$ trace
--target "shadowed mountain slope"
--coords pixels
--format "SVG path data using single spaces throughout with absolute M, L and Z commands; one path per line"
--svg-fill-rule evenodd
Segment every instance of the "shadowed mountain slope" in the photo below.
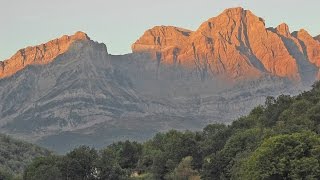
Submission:
M 180 28 L 160 26 L 149 30 L 132 46 L 134 53 L 116 56 L 108 54 L 106 45 L 91 40 L 85 33 L 79 32 L 71 36 L 65 36 L 41 45 L 20 50 L 12 58 L 1 63 L 2 71 L 0 82 L 0 131 L 44 146 L 60 152 L 65 152 L 76 146 L 83 144 L 102 147 L 113 142 L 127 139 L 143 141 L 157 132 L 172 129 L 189 130 L 198 130 L 212 122 L 230 123 L 238 117 L 248 113 L 254 106 L 264 103 L 266 96 L 277 96 L 281 94 L 295 94 L 305 89 L 316 79 L 318 71 L 318 57 L 317 50 L 319 43 L 303 30 L 295 33 L 290 33 L 288 26 L 284 23 L 275 28 L 265 28 L 263 20 L 250 12 L 241 8 L 227 9 L 220 15 L 205 22 L 195 32 Z

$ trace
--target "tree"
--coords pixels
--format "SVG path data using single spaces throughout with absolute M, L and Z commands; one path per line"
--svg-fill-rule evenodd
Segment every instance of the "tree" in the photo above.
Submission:
M 11 180 L 13 177 L 13 175 L 6 170 L 1 168 L 0 169 L 0 180 Z
M 51 152 L 45 149 L 32 144 L 17 140 L 14 139 L 8 136 L 0 134 L 0 169 L 4 169 L 11 174 L 22 174 L 25 168 L 31 163 L 33 159 L 37 157 L 47 156 L 52 153 Z
M 97 162 L 98 155 L 95 149 L 85 146 L 80 146 L 69 153 L 64 157 L 62 161 L 61 168 L 62 174 L 64 178 L 71 179 L 88 180 L 95 179 L 96 168 L 95 166 L 96 160 Z
M 264 141 L 262 145 L 251 155 L 243 166 L 242 171 L 242 179 L 314 179 L 320 179 L 320 138 L 317 134 L 309 132 L 304 132 L 300 133 L 296 133 L 291 135 L 280 135 L 272 137 Z
M 239 132 L 230 137 L 222 150 L 216 153 L 214 153 L 206 157 L 205 160 L 202 175 L 203 179 L 219 179 L 223 178 L 230 179 L 231 175 L 232 168 L 235 163 L 235 157 L 242 153 L 246 153 L 255 150 L 261 139 L 260 133 L 260 129 L 250 129 L 248 130 Z
M 59 165 L 61 160 L 61 157 L 55 156 L 50 156 L 46 157 L 36 158 L 31 165 L 28 166 L 25 171 L 23 177 L 24 180 L 59 180 L 63 179 L 62 176 Z
M 137 164 L 142 152 L 142 145 L 136 142 L 131 142 L 127 140 L 128 141 L 123 142 L 119 142 L 111 145 L 107 148 L 111 148 L 115 153 L 117 161 L 123 170 L 124 169 L 133 169 L 137 167 Z
M 202 156 L 207 156 L 211 154 L 215 153 L 223 148 L 226 142 L 230 135 L 230 132 L 227 126 L 223 124 L 213 124 L 206 126 L 203 131 L 203 140 L 200 145 L 201 145 Z
M 199 173 L 195 170 L 193 169 L 192 164 L 193 158 L 190 156 L 183 158 L 181 162 L 179 164 L 169 176 L 168 179 L 177 180 L 188 180 L 192 178 L 195 179 L 197 176 L 199 179 Z
M 157 155 L 156 153 L 153 159 L 153 162 L 151 171 L 154 175 L 156 179 L 163 179 L 166 173 L 168 173 L 168 171 L 166 167 L 166 162 L 168 161 L 166 156 L 165 156 L 163 152 L 159 151 L 158 151 Z
M 100 157 L 98 161 L 97 162 L 97 175 L 98 179 L 109 180 L 117 180 L 126 179 L 127 175 L 126 171 L 122 169 L 120 165 L 118 164 L 116 156 L 116 152 L 114 152 L 112 148 L 108 148 L 101 151 L 103 152 L 100 153 Z
M 265 104 L 265 107 L 263 115 L 260 119 L 263 126 L 266 127 L 271 127 L 275 125 L 281 113 L 289 107 L 291 107 L 290 106 L 294 100 L 288 95 L 281 95 L 276 99 L 272 97 L 267 97 Z

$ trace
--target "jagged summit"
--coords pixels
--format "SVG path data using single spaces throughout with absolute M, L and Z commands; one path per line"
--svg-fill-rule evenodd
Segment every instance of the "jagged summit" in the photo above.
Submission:
M 21 70 L 28 65 L 33 64 L 45 64 L 49 63 L 58 56 L 68 50 L 71 44 L 75 41 L 86 41 L 91 40 L 86 33 L 79 31 L 72 35 L 65 35 L 61 37 L 43 44 L 36 46 L 28 47 L 20 50 L 14 55 L 10 58 L 0 63 L 0 78 L 8 77 Z
M 277 34 L 278 33 L 285 36 L 286 37 L 292 36 L 291 35 L 291 33 L 289 27 L 286 23 L 283 23 L 279 25 L 276 27 Z
M 257 78 L 264 74 L 269 74 L 281 77 L 285 77 L 295 81 L 299 81 L 305 78 L 304 72 L 320 67 L 318 56 L 319 43 L 304 30 L 291 34 L 288 25 L 284 23 L 275 28 L 266 28 L 263 18 L 256 16 L 250 11 L 240 7 L 227 9 L 217 16 L 209 19 L 200 25 L 197 30 L 186 35 L 179 33 L 173 28 L 166 27 L 167 31 L 163 33 L 163 27 L 153 27 L 151 31 L 159 33 L 151 33 L 148 31 L 132 45 L 132 52 L 150 52 L 153 58 L 162 63 L 169 64 L 178 64 L 193 69 L 202 76 L 206 77 L 210 76 L 226 78 L 232 80 L 253 78 Z M 302 42 L 307 46 L 303 48 Z M 300 61 L 308 61 L 302 63 Z M 309 79 L 316 78 L 315 76 Z
M 291 33 L 288 25 L 283 23 L 276 27 L 266 28 L 264 19 L 257 16 L 250 11 L 240 7 L 225 9 L 220 15 L 209 19 L 201 24 L 197 30 L 193 31 L 178 27 L 170 26 L 156 26 L 146 31 L 131 47 L 133 53 L 150 53 L 152 58 L 163 64 L 172 64 L 186 67 L 193 70 L 203 78 L 213 77 L 226 79 L 232 81 L 242 79 L 258 78 L 265 74 L 288 78 L 292 80 L 299 81 L 305 78 L 304 72 L 317 71 L 320 67 L 320 36 L 312 37 L 306 30 L 302 30 Z M 72 43 L 78 40 L 91 40 L 86 33 L 80 31 L 70 36 L 63 36 L 59 38 L 40 45 L 19 50 L 16 54 L 9 59 L 0 63 L 0 78 L 10 76 L 30 64 L 46 64 L 50 62 L 59 55 L 67 51 Z M 320 78 L 320 72 L 319 75 L 308 79 Z
M 252 11 L 245 9 L 241 7 L 237 7 L 233 8 L 229 8 L 225 10 L 218 16 L 216 17 L 219 18 L 219 16 L 227 16 L 231 18 L 236 18 L 236 19 L 240 18 L 243 19 L 247 17 L 251 17 L 259 19 L 259 21 L 263 22 L 263 23 L 265 22 L 263 18 L 259 17 L 257 17 L 254 13 L 253 15 Z
M 90 37 L 85 33 L 81 31 L 77 31 L 74 35 L 71 35 L 72 38 L 79 40 L 90 40 Z
M 215 18 L 219 18 L 219 16 L 224 16 L 226 15 L 232 18 L 233 17 L 242 17 L 242 18 L 246 16 L 253 16 L 257 17 L 249 10 L 245 9 L 242 7 L 235 7 L 233 8 L 228 8 L 226 9 L 220 14 L 216 17 L 212 17 Z M 261 18 L 260 19 L 261 21 L 265 21 Z
M 173 46 L 177 46 L 178 44 L 185 43 L 192 32 L 192 31 L 185 29 L 177 27 L 171 26 L 157 26 L 146 31 L 143 36 L 132 45 L 132 50 L 135 52 L 142 52 L 147 51 L 147 52 L 151 50 L 156 49 L 160 50 L 162 46 L 170 47 Z M 155 45 L 151 47 L 147 45 L 146 45 L 146 43 L 151 44 Z
M 226 13 L 239 14 L 245 13 L 245 12 L 250 10 L 246 10 L 242 7 L 235 7 L 231 8 L 228 8 L 224 10 L 222 14 Z

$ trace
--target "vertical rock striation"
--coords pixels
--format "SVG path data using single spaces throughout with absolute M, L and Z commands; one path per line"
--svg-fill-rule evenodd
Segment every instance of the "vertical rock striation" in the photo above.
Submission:
M 318 49 L 319 43 L 314 39 L 305 31 L 300 31 L 296 34 L 291 34 L 287 25 L 283 23 L 276 28 L 266 28 L 265 23 L 263 19 L 254 15 L 251 11 L 240 8 L 232 8 L 226 10 L 218 16 L 210 19 L 200 25 L 196 31 L 182 30 L 176 27 L 157 26 L 145 32 L 143 36 L 132 45 L 132 50 L 134 53 L 141 52 L 147 52 L 151 53 L 153 57 L 162 63 L 173 64 L 177 62 L 181 65 L 195 70 L 203 78 L 210 76 L 226 78 L 231 80 L 257 78 L 264 74 L 269 74 L 281 77 L 285 77 L 295 81 L 310 79 L 314 79 L 316 75 L 306 75 L 303 73 L 316 71 L 319 66 L 319 56 Z

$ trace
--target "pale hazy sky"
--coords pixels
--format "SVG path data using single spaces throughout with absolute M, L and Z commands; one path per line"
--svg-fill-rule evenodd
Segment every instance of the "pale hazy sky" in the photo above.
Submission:
M 131 44 L 148 29 L 156 25 L 172 25 L 187 28 L 193 30 L 197 29 L 200 24 L 211 17 L 216 16 L 227 8 L 241 6 L 252 11 L 257 15 L 265 19 L 267 26 L 276 26 L 282 22 L 286 22 L 293 31 L 303 28 L 307 30 L 314 36 L 320 34 L 320 0 L 247 0 L 245 1 L 235 0 L 132 0 L 0 0 L 0 61 L 10 57 L 18 50 L 27 46 L 40 44 L 52 39 L 59 37 L 65 34 L 72 34 L 80 30 L 86 32 L 92 39 L 106 44 L 110 53 L 115 54 L 120 54 L 129 53 Z

